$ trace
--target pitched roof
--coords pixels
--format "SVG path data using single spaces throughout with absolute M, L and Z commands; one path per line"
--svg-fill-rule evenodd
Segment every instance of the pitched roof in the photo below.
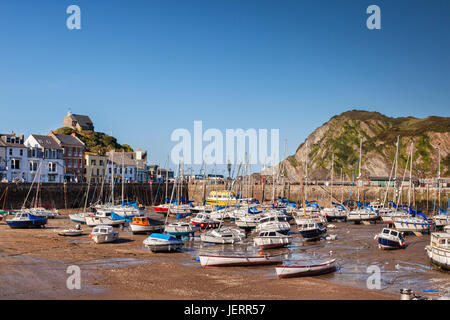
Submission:
M 57 142 L 61 145 L 67 145 L 84 147 L 85 145 L 80 139 L 75 136 L 69 135 L 57 134 L 53 134 L 54 138 L 56 138 Z
M 57 142 L 57 140 L 50 136 L 42 135 L 31 134 L 31 135 L 39 144 L 41 146 L 45 148 L 52 149 L 62 149 Z
M 69 115 L 76 121 L 81 125 L 79 126 L 89 126 L 93 125 L 93 123 L 89 116 L 74 114 Z

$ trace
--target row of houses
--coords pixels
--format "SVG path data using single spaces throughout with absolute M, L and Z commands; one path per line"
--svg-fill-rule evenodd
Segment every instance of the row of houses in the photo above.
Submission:
M 138 148 L 136 152 L 109 152 L 104 155 L 86 153 L 85 145 L 75 134 L 69 135 L 57 134 L 51 131 L 48 135 L 42 135 L 32 134 L 24 140 L 24 135 L 16 135 L 13 131 L 9 134 L 0 134 L 0 182 L 31 182 L 35 181 L 46 182 L 84 182 L 90 180 L 95 183 L 110 182 L 113 176 L 116 181 L 135 182 L 148 182 L 149 178 L 147 162 L 147 153 Z

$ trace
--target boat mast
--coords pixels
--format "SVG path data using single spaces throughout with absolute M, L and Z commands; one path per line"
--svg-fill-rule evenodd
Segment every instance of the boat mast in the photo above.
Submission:
M 358 181 L 358 187 L 357 200 L 359 203 L 360 199 L 360 195 L 361 179 L 361 169 L 362 151 L 362 138 L 360 138 L 360 149 L 358 165 L 358 175 L 357 179 Z
M 124 159 L 124 150 L 122 150 L 122 170 L 121 174 L 122 184 L 121 197 L 122 195 L 122 206 L 124 203 L 124 180 L 125 176 Z
M 330 205 L 331 207 L 331 203 L 333 200 L 333 182 L 334 166 L 334 152 L 332 155 L 331 173 L 331 184 L 330 201 Z
M 413 140 L 411 143 L 411 152 L 410 157 L 411 159 L 410 164 L 409 181 L 408 199 L 408 205 L 411 206 L 411 200 L 412 182 L 412 171 L 413 153 Z
M 306 205 L 305 200 L 309 199 L 308 198 L 307 196 L 308 184 L 308 141 L 306 141 L 306 149 L 305 166 L 305 191 L 303 203 L 302 205 L 304 206 Z
M 437 182 L 438 190 L 438 208 L 440 208 L 441 204 L 441 192 L 440 175 L 440 149 L 438 149 L 438 178 Z M 439 213 L 439 210 L 438 211 Z
M 111 188 L 111 200 L 113 206 L 114 204 L 114 173 L 115 169 L 114 164 L 114 150 L 115 152 L 114 148 L 112 151 L 111 161 L 112 171 Z
M 394 189 L 393 202 L 396 203 L 398 191 L 397 176 L 398 164 L 398 160 L 399 142 L 399 136 L 397 136 L 396 151 L 395 162 L 394 166 L 395 165 L 394 182 Z
M 168 161 L 169 163 L 169 156 L 167 156 L 166 163 L 166 179 L 165 183 L 166 181 L 165 196 L 165 201 L 167 201 L 168 193 L 168 177 L 169 165 Z

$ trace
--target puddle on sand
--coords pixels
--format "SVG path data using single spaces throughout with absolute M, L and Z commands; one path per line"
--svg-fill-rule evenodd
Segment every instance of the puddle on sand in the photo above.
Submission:
M 1 264 L 2 268 L 0 275 L 0 299 L 51 299 L 76 295 L 88 295 L 105 293 L 108 289 L 104 288 L 96 280 L 96 271 L 105 268 L 120 268 L 150 263 L 148 260 L 141 260 L 130 258 L 114 258 L 66 263 L 59 261 L 23 256 L 16 256 L 4 258 Z M 77 290 L 71 290 L 67 288 L 66 281 L 73 273 L 67 273 L 68 265 L 75 265 L 80 267 L 81 275 L 81 289 Z
M 407 237 L 406 242 L 412 244 L 409 248 L 402 250 L 386 251 L 378 249 L 374 237 L 385 226 L 381 223 L 368 225 L 357 225 L 341 222 L 333 224 L 337 227 L 330 230 L 329 234 L 337 235 L 337 240 L 330 241 L 324 240 L 312 242 L 302 240 L 301 236 L 293 233 L 293 243 L 283 250 L 289 253 L 289 259 L 316 258 L 322 259 L 332 257 L 337 259 L 338 270 L 334 273 L 318 276 L 340 284 L 353 286 L 367 289 L 368 278 L 373 274 L 368 267 L 374 264 L 380 268 L 380 290 L 397 295 L 401 288 L 409 288 L 419 293 L 425 290 L 438 290 L 442 293 L 450 289 L 450 273 L 441 272 L 432 268 L 423 247 L 428 244 L 429 240 L 426 235 L 422 238 Z M 198 237 L 186 242 L 182 251 L 190 254 L 192 258 L 181 264 L 185 265 L 200 264 L 197 260 L 198 255 L 202 253 L 223 254 L 235 251 L 249 250 L 249 252 L 257 252 L 257 248 L 253 244 L 253 235 L 249 235 L 244 244 L 225 245 L 215 244 L 202 244 Z M 276 273 L 270 268 L 253 266 L 238 269 L 253 274 L 259 274 L 265 278 L 276 277 Z M 266 253 L 277 253 L 279 250 L 265 250 Z

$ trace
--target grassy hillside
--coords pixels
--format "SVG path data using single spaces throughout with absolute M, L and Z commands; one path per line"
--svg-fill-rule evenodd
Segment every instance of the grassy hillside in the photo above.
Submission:
M 63 127 L 53 131 L 58 134 L 62 134 L 69 135 L 75 133 L 77 137 L 85 143 L 87 152 L 92 152 L 102 154 L 104 154 L 108 151 L 112 150 L 119 151 L 131 152 L 134 150 L 127 144 L 122 145 L 118 143 L 116 138 L 101 132 L 96 132 L 88 130 L 84 130 L 78 131 L 67 127 Z

